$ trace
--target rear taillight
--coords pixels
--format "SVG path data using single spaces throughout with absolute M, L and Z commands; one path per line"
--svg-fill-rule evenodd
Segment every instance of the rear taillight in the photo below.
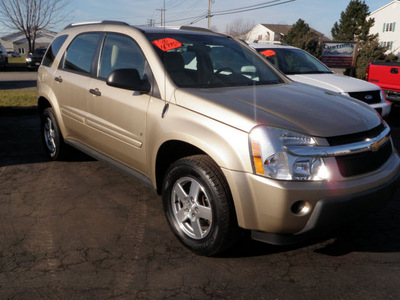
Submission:
M 365 79 L 367 82 L 369 78 L 369 73 L 370 65 L 369 63 L 366 70 Z

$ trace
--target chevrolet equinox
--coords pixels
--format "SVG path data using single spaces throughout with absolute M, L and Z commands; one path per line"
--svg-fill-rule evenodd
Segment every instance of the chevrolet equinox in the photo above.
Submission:
M 131 26 L 123 22 L 104 21 L 87 24 L 72 24 L 57 35 L 46 53 L 38 72 L 38 103 L 41 119 L 41 134 L 46 152 L 52 160 L 64 159 L 70 145 L 129 173 L 161 194 L 166 218 L 172 231 L 183 244 L 197 254 L 211 256 L 232 248 L 244 232 L 250 232 L 253 239 L 274 244 L 288 244 L 315 236 L 324 235 L 363 214 L 375 211 L 390 199 L 395 190 L 399 172 L 399 157 L 393 146 L 389 127 L 375 111 L 364 103 L 340 94 L 291 81 L 247 45 L 230 37 L 195 28 L 173 29 Z

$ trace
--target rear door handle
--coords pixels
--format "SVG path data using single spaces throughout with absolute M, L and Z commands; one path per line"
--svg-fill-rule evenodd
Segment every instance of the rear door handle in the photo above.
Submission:
M 96 96 L 101 96 L 101 93 L 98 88 L 94 89 L 90 89 L 89 92 L 90 93 Z
M 60 76 L 56 77 L 55 76 L 55 81 L 58 81 L 56 82 L 62 83 L 63 81 L 62 77 Z

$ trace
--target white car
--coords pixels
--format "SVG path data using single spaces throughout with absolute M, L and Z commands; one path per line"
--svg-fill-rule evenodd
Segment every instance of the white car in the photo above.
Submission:
M 249 43 L 249 45 L 265 56 L 272 64 L 291 79 L 295 81 L 322 88 L 358 99 L 368 104 L 380 113 L 384 117 L 389 115 L 391 108 L 391 103 L 387 101 L 381 88 L 374 84 L 347 76 L 337 74 L 333 72 L 325 65 L 307 52 L 295 47 L 275 44 L 267 44 Z

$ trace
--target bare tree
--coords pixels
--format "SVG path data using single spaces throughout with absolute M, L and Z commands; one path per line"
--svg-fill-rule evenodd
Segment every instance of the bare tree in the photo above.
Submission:
M 226 26 L 226 34 L 236 37 L 240 36 L 247 33 L 252 29 L 256 26 L 255 25 L 254 21 L 248 21 L 250 20 L 245 21 L 240 18 L 235 20 Z
M 24 34 L 27 39 L 29 46 L 29 52 L 32 52 L 35 48 L 35 42 L 38 31 L 46 28 L 47 27 L 54 26 L 62 20 L 66 13 L 64 9 L 70 2 L 70 0 L 0 0 L 0 23 L 11 29 L 16 29 Z

